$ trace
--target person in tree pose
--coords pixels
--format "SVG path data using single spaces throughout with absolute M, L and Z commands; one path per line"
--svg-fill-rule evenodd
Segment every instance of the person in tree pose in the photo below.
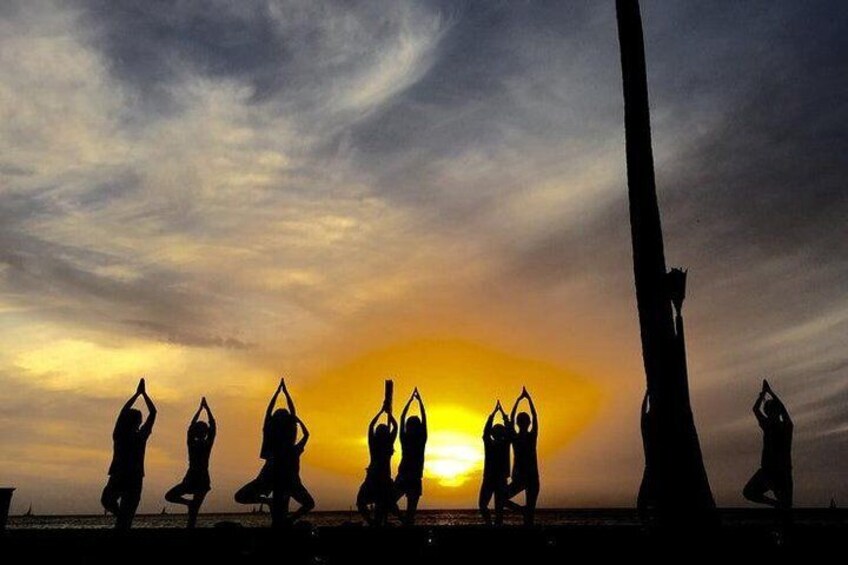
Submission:
M 314 500 L 300 479 L 300 457 L 309 438 L 308 430 L 297 416 L 294 404 L 282 378 L 267 407 L 263 427 L 263 438 L 260 455 L 265 462 L 257 478 L 242 487 L 235 495 L 236 502 L 249 505 L 266 504 L 271 508 L 271 517 L 272 527 L 280 527 L 292 523 L 314 508 Z M 286 396 L 287 408 L 275 409 L 280 391 Z M 292 498 L 302 506 L 289 517 L 288 512 L 289 502 Z M 301 439 L 297 441 L 298 427 L 301 431 Z
M 188 508 L 188 528 L 195 527 L 199 510 L 207 494 L 211 488 L 209 469 L 209 463 L 211 452 L 217 432 L 217 427 L 215 419 L 209 407 L 205 397 L 203 397 L 199 407 L 193 417 L 187 431 L 187 444 L 189 465 L 187 473 L 180 483 L 169 490 L 164 496 L 167 502 L 184 505 Z M 200 420 L 202 411 L 206 412 L 208 423 Z
M 398 433 L 398 424 L 391 412 L 390 400 L 387 396 L 380 410 L 370 422 L 368 430 L 368 442 L 370 461 L 366 471 L 366 477 L 359 490 L 356 503 L 358 510 L 368 524 L 375 526 L 382 526 L 386 524 L 389 512 L 395 507 L 394 487 L 391 475 L 391 461 L 394 451 L 394 443 Z M 385 413 L 387 417 L 387 423 L 379 423 L 379 419 Z
M 143 377 L 139 382 L 136 392 L 123 406 L 118 416 L 113 433 L 113 457 L 109 470 L 109 479 L 102 493 L 101 502 L 104 509 L 115 516 L 117 529 L 130 529 L 141 497 L 144 473 L 144 461 L 147 441 L 151 434 L 157 413 L 156 408 L 146 391 L 145 381 Z M 140 396 L 144 399 L 148 412 L 147 419 L 142 423 L 142 412 L 132 407 Z
M 514 404 L 509 420 L 517 426 L 517 431 L 511 430 L 511 436 L 514 456 L 511 479 L 508 487 L 506 496 L 507 500 L 506 505 L 515 510 L 523 510 L 525 525 L 533 525 L 536 504 L 540 488 L 540 484 L 537 455 L 537 445 L 539 425 L 537 412 L 532 398 L 524 387 L 521 394 Z M 525 504 L 523 509 L 515 503 L 511 499 L 523 491 L 525 495 Z M 516 416 L 519 404 L 524 398 L 528 402 L 530 413 L 522 412 Z
M 506 499 L 508 477 L 510 473 L 510 446 L 511 440 L 509 431 L 513 427 L 499 400 L 495 407 L 488 417 L 483 431 L 484 453 L 484 461 L 483 478 L 479 495 L 478 506 L 484 521 L 487 525 L 493 524 L 489 505 L 494 496 L 495 519 L 494 524 L 501 525 L 503 521 L 503 510 Z M 502 416 L 503 423 L 494 424 L 494 419 L 499 412 Z
M 756 471 L 744 488 L 743 496 L 750 501 L 768 505 L 787 511 L 792 508 L 793 498 L 793 485 L 791 451 L 794 425 L 785 406 L 772 390 L 767 380 L 763 380 L 762 388 L 753 407 L 753 411 L 763 434 L 763 446 L 760 469 Z M 773 497 L 765 496 L 768 491 L 773 492 Z
M 403 522 L 408 525 L 413 525 L 417 506 L 423 490 L 422 483 L 424 466 L 425 450 L 427 439 L 427 423 L 425 407 L 417 387 L 401 412 L 400 429 L 400 441 L 402 449 L 402 455 L 394 485 L 395 491 L 395 504 L 405 495 L 407 499 L 407 507 Z M 416 416 L 406 417 L 413 401 L 417 401 L 421 417 Z

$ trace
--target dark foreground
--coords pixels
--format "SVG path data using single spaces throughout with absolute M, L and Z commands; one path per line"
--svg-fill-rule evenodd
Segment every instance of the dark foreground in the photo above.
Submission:
M 730 522 L 716 528 L 703 529 L 683 524 L 672 533 L 635 525 L 587 525 L 549 526 L 527 529 L 518 527 L 490 528 L 470 526 L 438 526 L 374 530 L 357 525 L 314 527 L 303 524 L 291 529 L 278 531 L 264 528 L 244 528 L 232 523 L 190 531 L 174 529 L 141 529 L 122 534 L 109 530 L 53 529 L 10 529 L 0 535 L 0 563 L 13 563 L 110 564 L 219 563 L 234 564 L 267 562 L 286 563 L 389 563 L 405 565 L 415 563 L 513 563 L 519 565 L 531 563 L 563 563 L 595 559 L 625 558 L 633 562 L 660 558 L 699 562 L 706 558 L 736 561 L 741 558 L 787 562 L 843 561 L 848 542 L 848 523 L 841 512 L 827 520 L 799 523 L 779 534 L 774 524 Z

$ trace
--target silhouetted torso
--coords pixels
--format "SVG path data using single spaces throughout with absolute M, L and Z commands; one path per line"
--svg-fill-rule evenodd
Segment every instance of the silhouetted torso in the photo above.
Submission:
M 510 444 L 508 441 L 495 439 L 487 435 L 484 438 L 484 452 L 485 456 L 484 465 L 484 479 L 505 479 L 509 477 L 510 471 Z
M 267 461 L 273 458 L 274 454 L 275 433 L 273 421 L 269 418 L 267 418 L 263 425 L 263 435 L 260 453 L 260 458 Z
M 189 438 L 187 441 L 189 464 L 188 471 L 186 477 L 193 485 L 199 483 L 206 486 L 210 483 L 209 470 L 209 463 L 211 451 L 213 443 L 210 438 Z
M 300 468 L 300 459 L 304 450 L 303 446 L 298 444 L 284 443 L 279 449 L 274 450 L 275 472 L 280 479 L 287 482 L 299 480 Z
M 423 476 L 425 449 L 425 442 L 420 438 L 405 436 L 401 436 L 402 456 L 398 469 L 398 475 L 404 478 L 415 479 L 419 479 Z
M 762 468 L 768 471 L 776 473 L 783 473 L 790 472 L 792 467 L 791 458 L 792 428 L 785 422 L 777 420 L 768 420 L 762 426 L 764 435 L 762 456 L 761 463 Z
M 109 475 L 129 479 L 141 479 L 144 475 L 144 463 L 146 447 L 146 443 L 150 435 L 150 430 L 146 425 L 139 429 L 126 432 L 113 434 L 113 458 L 109 470 Z
M 529 432 L 524 433 L 520 432 L 513 436 L 514 463 L 512 473 L 512 480 L 519 483 L 538 482 L 539 476 L 537 458 L 537 434 Z
M 381 477 L 391 477 L 391 459 L 394 452 L 393 445 L 379 441 L 373 441 L 369 447 L 370 460 L 368 472 Z

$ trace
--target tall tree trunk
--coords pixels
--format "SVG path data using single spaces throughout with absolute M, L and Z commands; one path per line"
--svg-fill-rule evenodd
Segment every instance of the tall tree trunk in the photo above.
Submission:
M 687 376 L 683 336 L 676 333 L 671 303 L 666 287 L 666 269 L 661 223 L 656 194 L 642 25 L 638 0 L 617 0 L 616 4 L 624 88 L 627 172 L 635 282 L 644 363 L 652 410 L 656 419 L 653 460 L 648 462 L 655 470 L 656 507 L 662 517 L 714 509 L 714 503 L 704 466 L 690 403 Z

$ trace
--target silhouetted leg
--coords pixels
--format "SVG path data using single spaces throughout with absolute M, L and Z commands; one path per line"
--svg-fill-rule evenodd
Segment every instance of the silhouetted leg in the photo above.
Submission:
M 315 502 L 313 498 L 306 488 L 302 483 L 297 483 L 291 490 L 290 495 L 292 499 L 300 505 L 300 506 L 290 517 L 291 522 L 295 522 L 309 512 L 315 507 Z
M 507 509 L 517 512 L 524 512 L 524 507 L 523 507 L 512 500 L 510 500 L 522 492 L 526 490 L 526 486 L 523 482 L 513 481 L 505 488 L 504 505 Z
M 494 494 L 495 489 L 493 487 L 485 478 L 482 483 L 478 501 L 478 506 L 482 517 L 486 525 L 492 525 L 491 513 L 489 509 L 489 505 Z
M 406 525 L 410 526 L 414 525 L 416 510 L 417 512 L 417 506 L 420 498 L 420 494 L 416 493 L 410 493 L 407 497 L 407 507 L 404 522 Z
M 235 494 L 234 498 L 237 503 L 246 505 L 261 504 L 271 505 L 271 494 L 273 487 L 268 476 L 270 471 L 267 463 L 257 478 L 251 481 L 239 489 Z
M 288 515 L 290 500 L 288 494 L 277 494 L 281 491 L 275 490 L 270 503 L 271 517 L 271 528 L 278 528 L 283 527 L 289 524 Z
M 189 493 L 187 486 L 181 482 L 165 493 L 165 500 L 170 503 L 185 505 L 187 506 L 191 504 L 192 500 L 184 496 Z
M 188 515 L 187 528 L 193 528 L 196 526 L 197 516 L 206 496 L 207 492 L 194 493 L 192 500 L 188 504 Z
M 122 530 L 128 530 L 131 526 L 139 504 L 142 490 L 142 484 L 140 480 L 137 484 L 133 485 L 122 493 L 120 499 L 119 510 L 117 514 L 116 524 L 116 528 Z
M 495 488 L 495 525 L 499 526 L 503 524 L 504 507 L 507 500 L 507 487 L 506 480 L 504 480 Z
M 766 492 L 772 489 L 771 482 L 767 472 L 761 468 L 754 474 L 746 485 L 743 490 L 743 496 L 750 501 L 771 506 L 777 506 L 778 503 L 776 499 L 765 496 Z
M 118 515 L 120 508 L 118 502 L 120 494 L 112 477 L 111 476 L 103 490 L 101 497 L 101 503 L 105 510 L 112 514 L 114 517 Z
M 371 490 L 368 479 L 366 477 L 366 481 L 361 485 L 357 495 L 356 505 L 358 511 L 368 525 L 374 525 L 374 518 L 369 507 L 373 502 L 373 498 L 371 494 Z
M 408 495 L 402 485 L 401 485 L 395 480 L 393 496 L 394 498 L 391 511 L 397 518 L 403 521 L 405 519 L 400 509 L 399 504 L 400 499 Z
M 793 493 L 793 481 L 791 471 L 776 481 L 773 490 L 776 500 L 776 506 L 779 511 L 781 521 L 784 527 L 791 527 L 792 519 Z
M 538 482 L 531 481 L 528 485 L 525 491 L 525 495 L 526 499 L 524 513 L 524 522 L 526 526 L 532 526 L 534 522 L 536 506 L 540 487 Z

